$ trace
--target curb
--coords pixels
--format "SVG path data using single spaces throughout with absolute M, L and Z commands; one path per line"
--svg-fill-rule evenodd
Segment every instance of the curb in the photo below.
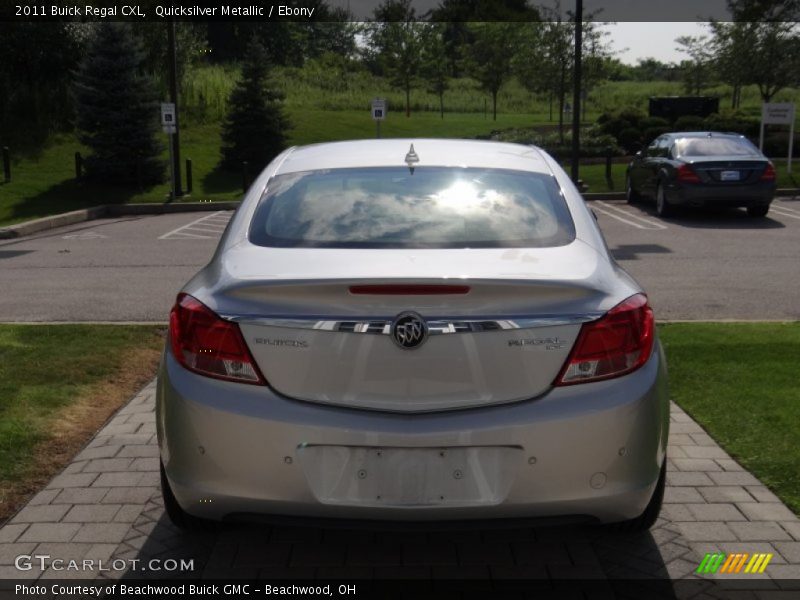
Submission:
M 598 193 L 586 193 L 582 194 L 585 201 L 601 200 L 623 200 L 627 197 L 624 192 L 600 192 Z M 775 192 L 774 197 L 786 198 L 787 197 L 800 199 L 800 188 L 786 188 L 782 189 L 777 189 Z
M 0 240 L 17 238 L 59 227 L 106 217 L 114 217 L 132 215 L 165 214 L 204 211 L 235 210 L 239 205 L 241 201 L 226 201 L 224 202 L 195 202 L 154 204 L 150 203 L 101 205 L 37 219 L 6 227 L 0 229 Z

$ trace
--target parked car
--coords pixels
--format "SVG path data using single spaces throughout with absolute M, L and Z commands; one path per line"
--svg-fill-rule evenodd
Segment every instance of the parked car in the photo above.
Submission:
M 664 217 L 671 215 L 677 206 L 715 206 L 746 207 L 748 214 L 753 217 L 767 216 L 776 186 L 776 174 L 773 164 L 744 136 L 733 133 L 707 132 L 678 132 L 660 135 L 645 149 L 635 155 L 626 172 L 626 195 L 629 203 L 637 202 L 646 196 L 655 200 L 657 213 Z
M 165 508 L 176 525 L 193 526 L 199 519 L 249 519 L 257 515 L 416 521 L 554 517 L 621 523 L 621 528 L 649 528 L 662 505 L 669 418 L 665 359 L 656 334 L 653 312 L 642 289 L 611 257 L 591 212 L 558 163 L 537 147 L 462 140 L 393 139 L 330 143 L 287 149 L 263 171 L 232 218 L 212 260 L 181 290 L 170 316 L 169 338 L 157 378 L 157 425 Z

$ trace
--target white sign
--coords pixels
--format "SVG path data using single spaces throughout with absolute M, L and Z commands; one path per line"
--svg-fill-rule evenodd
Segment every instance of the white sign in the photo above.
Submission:
M 793 124 L 795 117 L 795 107 L 794 103 L 764 103 L 762 106 L 762 122 L 765 124 Z
M 385 120 L 386 116 L 387 109 L 385 100 L 380 98 L 376 98 L 372 100 L 371 110 L 372 114 L 372 118 L 377 121 Z
M 161 103 L 161 122 L 164 133 L 176 133 L 176 112 L 174 103 Z

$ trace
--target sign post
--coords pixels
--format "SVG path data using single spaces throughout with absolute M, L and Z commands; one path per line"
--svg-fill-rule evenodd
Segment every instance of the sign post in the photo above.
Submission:
M 793 145 L 795 114 L 795 107 L 794 103 L 764 103 L 762 106 L 762 114 L 759 139 L 759 149 L 763 151 L 764 132 L 766 124 L 776 124 L 789 125 L 788 157 L 787 158 L 787 173 L 791 173 L 791 168 L 793 149 Z
M 174 141 L 174 135 L 177 130 L 175 115 L 175 103 L 161 103 L 161 122 L 163 131 L 169 135 L 169 148 L 171 179 L 171 187 L 170 200 L 176 199 L 176 176 L 174 160 L 173 161 L 174 151 L 173 147 Z
M 385 120 L 387 111 L 385 99 L 379 98 L 375 98 L 372 100 L 371 109 L 372 117 L 376 124 L 376 136 L 379 140 L 381 136 L 380 129 L 380 124 L 382 120 Z

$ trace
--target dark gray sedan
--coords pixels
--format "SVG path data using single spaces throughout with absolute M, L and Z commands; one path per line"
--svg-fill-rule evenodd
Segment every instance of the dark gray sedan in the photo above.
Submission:
M 764 217 L 768 213 L 776 185 L 776 174 L 773 164 L 751 143 L 743 136 L 735 133 L 705 132 L 676 132 L 665 134 L 657 138 L 646 148 L 635 155 L 626 172 L 626 191 L 628 202 L 633 204 L 646 196 L 655 200 L 658 215 L 665 217 L 672 214 L 676 206 L 713 206 L 746 207 L 749 216 Z

